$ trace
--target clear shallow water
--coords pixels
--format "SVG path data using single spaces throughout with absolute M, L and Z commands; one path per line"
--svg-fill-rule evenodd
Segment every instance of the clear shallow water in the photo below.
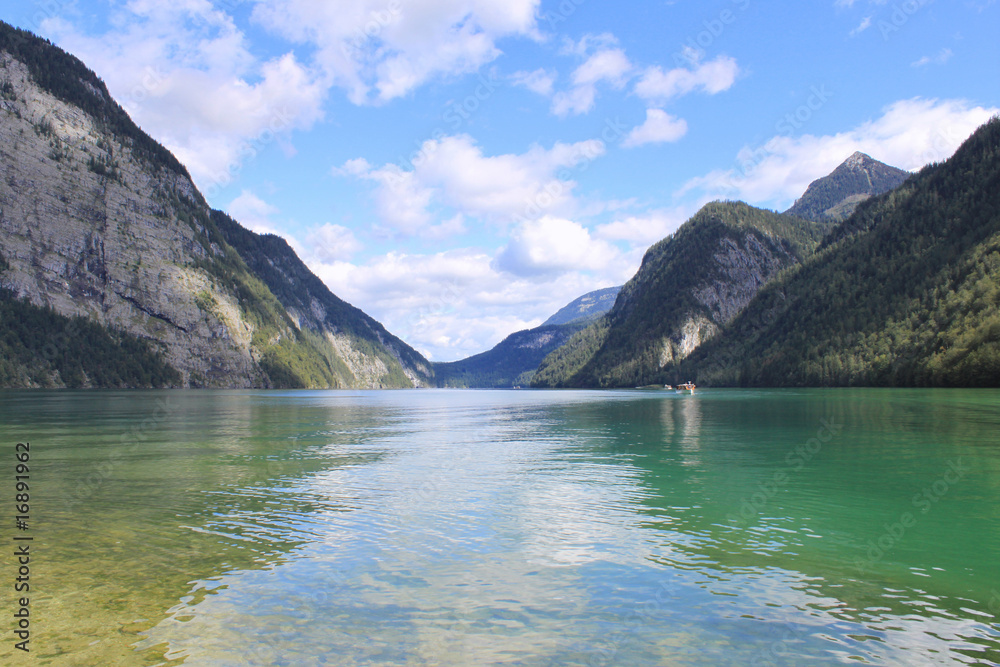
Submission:
M 620 665 L 1000 664 L 1000 392 L 880 390 L 714 391 L 685 396 L 662 392 L 397 391 L 374 392 L 0 392 L 0 432 L 5 443 L 32 442 L 32 654 L 28 664 L 341 665 Z M 11 609 L 12 549 L 2 547 L 3 610 Z M 0 662 L 24 662 L 5 631 Z M 0 506 L 3 542 L 11 545 L 12 507 Z

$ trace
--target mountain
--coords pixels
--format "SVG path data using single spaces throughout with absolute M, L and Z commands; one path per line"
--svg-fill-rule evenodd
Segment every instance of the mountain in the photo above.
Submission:
M 176 157 L 141 131 L 111 97 L 102 81 L 80 61 L 40 38 L 0 22 L 0 315 L 0 386 L 389 387 L 432 385 L 431 364 L 367 315 L 334 296 L 279 238 L 251 233 L 220 212 L 211 210 Z
M 515 332 L 488 351 L 459 361 L 434 364 L 434 374 L 440 386 L 471 388 L 506 388 L 529 385 L 539 364 L 547 355 L 567 342 L 571 336 L 579 331 L 592 321 L 599 318 L 613 306 L 615 298 L 620 290 L 620 286 L 589 292 L 564 307 L 537 328 Z
M 673 235 L 657 243 L 646 252 L 637 275 L 623 287 L 612 309 L 545 358 L 534 377 L 533 387 L 613 387 L 645 385 L 660 377 L 663 369 L 684 358 L 733 319 L 766 283 L 813 252 L 830 228 L 830 223 L 813 222 L 753 207 L 741 202 L 718 202 L 706 205 Z
M 784 213 L 814 221 L 841 221 L 849 217 L 860 203 L 872 196 L 898 188 L 912 173 L 882 163 L 861 152 L 856 152 L 829 175 L 812 182 L 802 197 Z
M 867 201 L 830 235 L 816 255 L 767 286 L 720 336 L 683 361 L 678 372 L 709 385 L 798 386 L 1000 386 L 1000 118 L 994 118 L 974 133 L 947 162 L 926 167 L 895 191 Z
M 576 299 L 558 311 L 544 322 L 542 326 L 550 326 L 574 323 L 587 322 L 595 320 L 612 308 L 619 292 L 623 286 L 618 286 L 590 292 Z

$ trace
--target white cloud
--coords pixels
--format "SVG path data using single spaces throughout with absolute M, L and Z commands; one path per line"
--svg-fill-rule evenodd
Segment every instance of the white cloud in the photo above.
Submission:
M 208 0 L 190 0 L 184 3 L 161 3 L 148 0 L 135 0 L 116 10 L 114 29 L 100 36 L 86 36 L 58 17 L 42 22 L 42 32 L 84 60 L 106 81 L 112 94 L 144 129 L 166 145 L 189 169 L 197 184 L 210 194 L 216 187 L 225 185 L 235 178 L 243 162 L 274 141 L 286 141 L 291 130 L 308 128 L 321 117 L 325 88 L 313 73 L 289 53 L 261 63 L 251 54 L 244 36 L 226 13 L 216 10 Z
M 930 163 L 947 159 L 972 132 L 1000 110 L 975 106 L 964 100 L 931 100 L 917 98 L 894 103 L 885 109 L 882 116 L 848 131 L 833 135 L 776 136 L 758 148 L 745 147 L 737 157 L 741 169 L 720 170 L 689 180 L 677 194 L 700 190 L 703 201 L 719 198 L 739 198 L 754 204 L 784 208 L 801 195 L 812 181 L 829 173 L 855 151 L 861 151 L 887 164 L 911 171 Z
M 548 97 L 552 94 L 557 74 L 541 68 L 530 72 L 519 71 L 511 75 L 511 79 L 514 84 L 528 89 L 540 95 Z
M 683 206 L 670 210 L 656 210 L 641 216 L 628 216 L 597 227 L 594 237 L 609 241 L 626 241 L 636 248 L 643 250 L 677 230 L 694 212 L 694 208 L 687 206 Z
M 472 138 L 466 134 L 425 141 L 409 170 L 393 164 L 376 168 L 361 159 L 351 160 L 333 171 L 338 175 L 351 175 L 378 183 L 375 195 L 376 209 L 383 224 L 405 235 L 424 234 L 443 206 L 461 215 L 505 224 L 511 220 L 536 219 L 550 213 L 571 213 L 574 208 L 572 169 L 604 154 L 606 146 L 598 139 L 571 144 L 556 143 L 550 150 L 535 146 L 524 153 L 486 156 Z M 452 222 L 444 224 L 457 231 L 463 226 Z
M 863 18 L 859 25 L 850 32 L 850 36 L 855 36 L 861 33 L 870 28 L 873 22 L 873 16 L 868 16 Z
M 546 216 L 540 219 L 524 222 L 513 231 L 507 244 L 498 253 L 493 265 L 496 269 L 520 276 L 535 276 L 545 274 L 557 274 L 571 271 L 599 269 L 615 261 L 620 254 L 618 250 L 603 240 L 594 239 L 586 228 L 570 220 Z
M 537 38 L 536 15 L 540 0 L 511 0 L 501 3 L 485 0 L 364 0 L 333 3 L 326 0 L 259 0 L 254 6 L 253 17 L 260 25 L 295 42 L 314 46 L 319 62 L 333 83 L 346 89 L 354 103 L 383 102 L 403 96 L 435 77 L 473 72 L 500 55 L 496 41 L 507 36 L 525 36 Z
M 912 63 L 910 65 L 917 68 L 932 64 L 943 65 L 949 61 L 953 55 L 952 49 L 947 48 L 943 48 L 939 53 L 934 56 L 925 56 Z
M 575 69 L 571 77 L 573 87 L 567 91 L 560 91 L 553 97 L 552 112 L 563 117 L 569 114 L 581 114 L 589 112 L 594 106 L 598 84 L 605 83 L 616 89 L 622 89 L 627 82 L 633 67 L 623 50 L 613 46 L 614 38 L 609 35 L 586 36 L 577 43 L 570 43 L 566 50 L 571 53 L 583 56 L 596 44 L 600 45 L 597 51 L 589 55 L 583 63 Z
M 344 262 L 310 263 L 310 268 L 339 296 L 361 308 L 384 324 L 390 330 L 433 360 L 455 360 L 488 350 L 510 333 L 538 325 L 565 304 L 586 292 L 624 282 L 638 267 L 638 259 L 606 267 L 603 271 L 587 273 L 578 271 L 523 278 L 495 269 L 492 256 L 474 249 L 457 249 L 428 255 L 391 252 L 360 265 Z
M 274 224 L 270 217 L 280 212 L 277 208 L 263 200 L 249 190 L 244 190 L 226 208 L 227 213 L 243 226 L 258 233 L 274 233 Z
M 635 86 L 635 94 L 646 100 L 662 102 L 700 90 L 705 93 L 712 95 L 728 90 L 735 82 L 740 70 L 736 60 L 727 56 L 719 56 L 715 59 L 702 63 L 696 63 L 693 69 L 681 67 L 664 71 L 660 66 L 654 66 L 646 69 Z
M 307 237 L 307 244 L 311 251 L 311 256 L 322 262 L 329 262 L 347 260 L 362 249 L 362 245 L 356 238 L 351 230 L 341 225 L 328 223 L 311 231 Z
M 632 129 L 622 143 L 622 147 L 636 147 L 651 143 L 663 143 L 677 141 L 687 133 L 688 127 L 685 120 L 674 117 L 660 109 L 648 109 L 645 123 Z

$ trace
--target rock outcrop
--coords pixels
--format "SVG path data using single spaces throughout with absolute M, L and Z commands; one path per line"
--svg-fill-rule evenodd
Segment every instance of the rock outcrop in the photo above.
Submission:
M 284 303 L 251 265 L 270 260 L 264 255 L 247 262 L 215 222 L 214 215 L 182 166 L 167 152 L 134 126 L 100 80 L 76 59 L 30 34 L 0 23 L 0 254 L 7 265 L 1 280 L 9 293 L 67 316 L 83 316 L 111 330 L 123 331 L 150 342 L 180 374 L 184 386 L 233 387 L 307 386 L 359 387 L 416 386 L 429 383 L 430 366 L 422 357 L 360 311 L 337 299 L 293 256 L 280 258 L 314 280 L 296 302 L 290 286 Z M 241 228 L 243 236 L 261 238 Z

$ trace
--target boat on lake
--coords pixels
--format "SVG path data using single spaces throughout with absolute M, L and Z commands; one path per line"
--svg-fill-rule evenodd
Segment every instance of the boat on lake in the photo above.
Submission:
M 689 381 L 678 385 L 676 391 L 679 393 L 693 393 L 696 387 L 697 386 L 693 383 Z

